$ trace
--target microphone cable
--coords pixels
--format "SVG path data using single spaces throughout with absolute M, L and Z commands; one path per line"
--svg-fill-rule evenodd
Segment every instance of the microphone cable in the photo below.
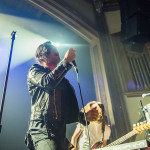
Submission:
M 89 132 L 87 119 L 85 114 L 85 110 L 84 106 L 85 108 L 84 104 L 82 94 L 81 88 L 79 80 L 79 74 L 77 66 L 75 62 L 74 60 L 73 66 L 74 65 L 74 68 L 76 72 L 77 76 L 77 80 L 80 93 L 81 100 L 82 104 L 84 117 L 85 121 L 88 134 L 89 139 L 88 137 L 89 141 L 89 150 L 91 150 L 90 137 L 90 133 Z M 75 63 L 75 66 L 74 64 Z

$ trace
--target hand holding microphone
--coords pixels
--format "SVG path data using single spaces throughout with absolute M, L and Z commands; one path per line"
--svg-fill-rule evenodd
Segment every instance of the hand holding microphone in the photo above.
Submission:
M 73 48 L 70 48 L 66 53 L 64 57 L 64 60 L 68 61 L 70 64 L 72 62 L 77 73 L 78 73 L 77 65 L 76 64 L 75 60 L 76 56 L 75 51 Z
M 66 53 L 64 57 L 64 60 L 68 61 L 70 63 L 75 60 L 76 56 L 75 51 L 73 48 L 70 48 Z

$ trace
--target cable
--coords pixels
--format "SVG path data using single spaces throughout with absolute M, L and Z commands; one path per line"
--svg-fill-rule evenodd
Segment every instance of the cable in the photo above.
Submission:
M 90 149 L 88 150 L 91 150 L 90 137 L 88 126 L 87 117 L 86 119 L 85 110 L 84 106 L 85 108 L 82 95 L 80 84 L 79 81 L 79 76 L 78 69 L 75 69 L 75 70 L 77 74 L 77 79 L 80 93 L 81 100 L 83 109 L 84 116 L 86 124 L 88 134 L 89 140 L 89 147 Z

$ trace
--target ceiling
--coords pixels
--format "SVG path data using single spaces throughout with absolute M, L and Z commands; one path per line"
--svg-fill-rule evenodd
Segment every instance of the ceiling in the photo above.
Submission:
M 46 16 L 44 11 L 38 7 L 33 3 L 31 2 L 33 1 L 37 3 L 38 1 L 42 2 L 46 2 L 47 4 L 54 5 L 54 7 L 58 7 L 58 5 L 62 6 L 63 7 L 70 12 L 80 18 L 90 26 L 93 28 L 96 28 L 96 24 L 94 10 L 99 11 L 96 9 L 103 9 L 100 11 L 106 12 L 110 12 L 114 11 L 119 10 L 119 5 L 118 0 L 77 0 L 73 1 L 67 0 L 12 0 L 14 1 L 6 0 L 1 0 L 1 4 L 0 11 L 6 13 L 10 13 L 10 14 L 19 16 L 24 15 L 24 16 L 32 18 L 33 16 L 37 18 L 37 19 L 41 19 L 45 17 Z M 51 15 L 51 19 L 53 19 L 52 17 Z M 54 21 L 56 19 L 55 17 Z
M 94 17 L 92 13 L 93 8 L 94 4 L 95 6 L 96 4 L 98 9 L 98 5 L 102 5 L 102 11 L 104 12 L 108 12 L 112 11 L 119 10 L 119 5 L 118 0 L 77 0 L 73 1 L 67 0 L 53 0 L 54 1 L 59 4 L 61 5 L 76 15 L 79 15 L 83 20 L 88 22 L 89 23 L 94 24 Z M 20 15 L 23 13 L 27 12 L 31 14 L 35 13 L 36 11 L 37 17 L 41 17 L 39 16 L 42 15 L 43 11 L 38 8 L 36 10 L 35 8 L 30 2 L 30 0 L 12 0 L 14 1 L 6 0 L 1 0 L 1 6 L 0 10 L 3 11 L 8 12 L 8 11 L 14 14 L 14 8 L 15 10 L 17 9 L 21 11 Z M 50 3 L 52 0 L 44 0 L 42 1 L 47 1 L 45 2 Z M 7 10 L 5 9 L 7 6 Z
M 71 30 L 63 23 L 58 19 L 42 10 L 42 9 L 30 2 L 33 0 L 0 0 L 0 16 L 1 20 L 0 29 L 1 36 L 0 37 L 0 53 L 3 55 L 0 55 L 0 60 L 3 61 L 3 64 L 6 64 L 0 67 L 0 73 L 5 70 L 7 64 L 10 47 L 11 41 L 11 37 L 10 35 L 13 30 L 17 31 L 15 42 L 15 49 L 14 53 L 15 59 L 13 58 L 12 62 L 12 66 L 15 66 L 26 61 L 33 58 L 34 54 L 33 50 L 39 43 L 39 38 L 42 42 L 49 39 L 55 42 L 60 42 L 65 43 L 76 46 L 82 45 L 86 45 L 90 44 L 87 41 L 80 37 L 78 33 Z M 72 14 L 78 18 L 74 21 L 78 23 L 79 19 L 85 29 L 87 26 L 87 31 L 93 32 L 94 36 L 96 29 L 96 24 L 93 6 L 90 0 L 78 0 L 74 1 L 66 0 L 35 0 L 38 1 L 46 2 L 47 4 L 51 4 L 56 7 L 59 7 L 66 11 L 63 13 L 70 12 L 70 16 Z M 103 10 L 108 14 L 105 16 L 110 16 L 109 13 L 110 11 L 118 10 L 118 5 L 117 0 L 104 0 L 103 6 Z M 113 30 L 117 27 L 115 23 Z M 108 23 L 111 28 L 113 27 Z M 21 42 L 27 42 L 25 44 Z M 109 17 L 107 17 L 109 22 Z M 19 48 L 22 47 L 22 50 Z

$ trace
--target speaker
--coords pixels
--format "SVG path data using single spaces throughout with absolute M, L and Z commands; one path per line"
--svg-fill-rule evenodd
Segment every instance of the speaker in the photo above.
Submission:
M 129 18 L 131 19 L 126 20 L 126 22 L 122 22 L 121 27 L 121 37 L 122 41 L 128 42 L 130 41 L 135 42 L 139 42 L 141 43 L 146 42 L 150 40 L 150 22 L 148 18 L 140 14 L 136 14 L 134 15 L 133 16 Z
M 122 41 L 127 42 L 131 41 L 134 42 L 142 42 L 140 43 L 146 42 L 150 40 L 150 0 L 119 0 L 121 16 L 121 37 Z

